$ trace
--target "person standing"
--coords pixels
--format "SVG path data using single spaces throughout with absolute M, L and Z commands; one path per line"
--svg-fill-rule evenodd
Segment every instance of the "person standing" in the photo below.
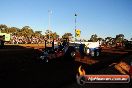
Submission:
M 82 60 L 84 57 L 84 44 L 81 43 L 79 47 L 79 50 L 81 58 Z

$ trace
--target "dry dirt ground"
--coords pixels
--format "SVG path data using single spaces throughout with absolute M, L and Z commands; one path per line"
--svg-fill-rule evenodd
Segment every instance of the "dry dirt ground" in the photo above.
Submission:
M 87 57 L 84 59 L 77 58 L 73 61 L 74 60 L 67 60 L 65 59 L 69 58 L 73 59 L 70 57 L 63 57 L 57 58 L 48 63 L 39 62 L 36 58 L 40 56 L 41 50 L 44 46 L 33 45 L 29 46 L 23 45 L 7 45 L 2 49 L 0 49 L 0 88 L 10 88 L 8 87 L 15 88 L 41 88 L 103 88 L 130 88 L 131 84 L 87 84 L 83 86 L 79 86 L 76 82 L 76 75 L 78 72 L 78 68 L 81 64 L 84 69 L 85 69 L 87 75 L 88 74 L 122 74 L 116 69 L 115 69 L 114 65 L 110 66 L 112 63 L 119 63 L 120 61 L 125 59 L 126 63 L 130 64 L 129 63 L 132 57 L 131 56 L 132 53 L 131 50 L 121 49 L 103 49 L 100 57 L 90 58 L 92 57 Z M 93 63 L 92 61 L 96 61 L 98 63 Z M 88 63 L 83 63 L 86 62 Z

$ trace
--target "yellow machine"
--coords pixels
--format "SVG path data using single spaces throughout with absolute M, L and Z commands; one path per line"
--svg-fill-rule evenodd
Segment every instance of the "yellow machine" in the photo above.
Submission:
M 81 30 L 80 29 L 76 29 L 75 32 L 75 37 L 80 37 L 81 33 Z

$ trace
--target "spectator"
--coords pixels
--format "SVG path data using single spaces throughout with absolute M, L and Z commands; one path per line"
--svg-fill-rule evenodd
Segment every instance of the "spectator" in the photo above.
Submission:
M 79 49 L 80 54 L 82 59 L 84 58 L 84 44 L 80 44 Z

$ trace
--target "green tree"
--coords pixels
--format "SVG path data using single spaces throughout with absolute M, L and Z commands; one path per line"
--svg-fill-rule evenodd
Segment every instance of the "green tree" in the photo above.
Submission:
M 59 35 L 55 32 L 50 31 L 52 30 L 46 30 L 45 34 L 45 38 L 48 39 L 58 39 L 59 37 Z
M 118 41 L 120 43 L 124 41 L 124 35 L 123 34 L 119 34 L 117 35 L 116 36 L 115 40 L 116 44 Z
M 106 37 L 105 40 L 105 44 L 108 46 L 112 44 L 112 39 L 113 41 L 112 37 Z
M 124 35 L 123 34 L 120 34 L 116 35 L 115 39 L 115 43 L 117 47 L 122 47 L 125 41 L 124 40 Z
M 35 31 L 33 35 L 36 37 L 41 37 L 42 35 L 42 33 L 41 35 L 42 31 Z
M 2 24 L 0 24 L 0 31 L 4 33 L 8 33 L 8 27 L 6 25 Z
M 104 43 L 104 39 L 100 37 L 99 37 L 97 41 L 99 41 L 100 44 L 103 44 Z
M 70 39 L 68 38 L 72 37 L 72 34 L 70 33 L 66 33 L 62 36 L 63 40 L 65 38 Z
M 14 27 L 10 27 L 12 28 L 8 28 L 8 32 L 14 34 L 18 32 L 18 28 Z
M 99 41 L 103 41 L 104 39 L 99 37 L 98 40 Z
M 94 35 L 91 35 L 90 41 L 93 42 L 97 42 L 98 41 L 98 37 L 95 33 Z
M 55 31 L 53 34 L 52 32 L 52 38 L 56 40 L 57 38 L 58 40 L 59 36 Z
M 52 31 L 48 30 L 46 30 L 45 34 L 45 38 L 49 39 L 52 38 Z
M 23 36 L 27 37 L 31 37 L 34 33 L 32 29 L 28 26 L 24 26 L 21 30 L 20 32 Z

